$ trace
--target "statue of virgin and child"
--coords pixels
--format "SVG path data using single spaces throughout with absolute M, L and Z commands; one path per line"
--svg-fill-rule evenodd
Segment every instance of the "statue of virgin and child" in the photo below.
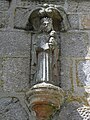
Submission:
M 42 18 L 41 17 L 40 24 L 39 32 L 35 35 L 33 44 L 32 45 L 32 65 L 35 70 L 34 71 L 33 77 L 33 81 L 35 81 L 35 85 L 37 83 L 43 82 L 47 82 L 52 83 L 56 80 L 56 84 L 57 82 L 58 72 L 59 72 L 57 68 L 58 68 L 59 52 L 57 41 L 57 37 L 56 33 L 53 28 L 53 23 L 52 18 L 46 16 Z

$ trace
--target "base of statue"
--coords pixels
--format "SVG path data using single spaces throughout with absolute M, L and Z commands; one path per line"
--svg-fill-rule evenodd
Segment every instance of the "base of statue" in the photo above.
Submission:
M 34 111 L 36 114 L 36 119 L 39 120 L 49 120 L 52 115 L 54 115 L 57 110 L 60 109 L 60 108 L 64 101 L 64 93 L 62 89 L 58 87 L 51 84 L 49 84 L 44 82 L 42 83 L 34 85 L 31 89 L 30 87 L 30 89 L 26 94 L 26 100 L 28 107 L 31 110 L 29 111 Z

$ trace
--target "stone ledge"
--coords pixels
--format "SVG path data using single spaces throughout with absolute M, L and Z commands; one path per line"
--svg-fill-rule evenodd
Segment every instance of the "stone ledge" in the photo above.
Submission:
M 37 119 L 38 120 L 43 120 L 41 119 L 45 120 L 47 119 L 52 115 L 59 109 L 60 109 L 60 108 L 64 101 L 64 92 L 61 88 L 54 86 L 54 85 L 43 82 L 44 83 L 37 84 L 31 88 L 27 93 L 26 91 L 26 102 L 28 106 L 31 111 L 35 111 Z

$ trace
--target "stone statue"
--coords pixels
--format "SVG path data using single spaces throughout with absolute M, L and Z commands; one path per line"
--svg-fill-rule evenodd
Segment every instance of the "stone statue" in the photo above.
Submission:
M 60 10 L 57 9 L 57 7 L 58 6 L 45 4 L 41 7 L 37 8 L 33 10 L 32 11 L 29 18 L 27 24 L 29 28 L 30 25 L 30 29 L 32 32 L 32 36 L 31 57 L 31 61 L 30 63 L 31 69 L 30 84 L 32 85 L 36 84 L 40 82 L 47 82 L 51 83 L 55 85 L 60 85 L 60 75 L 59 77 L 60 69 L 60 64 L 59 57 L 60 49 L 57 43 L 58 39 L 60 40 L 59 35 L 60 31 L 67 30 L 68 26 L 67 18 L 65 12 L 61 6 Z
M 53 83 L 53 80 L 55 80 L 55 77 L 53 76 L 57 76 L 58 78 L 57 62 L 59 58 L 58 55 L 59 50 L 57 44 L 56 38 L 56 33 L 53 29 L 52 18 L 47 17 L 43 17 L 42 19 L 41 17 L 40 23 L 40 27 L 39 31 L 35 36 L 34 41 L 32 45 L 32 67 L 34 66 L 36 70 L 34 72 L 33 77 L 32 79 L 36 82 L 34 83 L 45 82 L 49 82 Z
M 56 6 L 52 5 L 45 4 L 41 7 L 39 7 L 33 10 L 32 10 L 27 23 L 29 30 L 31 30 L 31 45 L 32 45 L 30 50 L 31 50 L 30 68 L 31 72 L 30 81 L 31 88 L 30 89 L 26 94 L 26 100 L 30 111 L 34 111 L 36 114 L 37 120 L 46 120 L 50 118 L 57 110 L 59 110 L 64 100 L 63 94 L 64 94 L 63 90 L 57 86 L 60 86 L 60 75 L 59 77 L 60 69 L 60 65 L 59 56 L 60 56 L 59 52 L 60 50 L 59 45 L 57 41 L 60 40 L 60 34 L 59 34 L 61 30 L 65 30 L 63 28 L 67 29 L 67 24 L 65 24 L 66 17 L 65 13 L 62 9 L 58 10 Z M 62 13 L 62 17 L 61 15 Z

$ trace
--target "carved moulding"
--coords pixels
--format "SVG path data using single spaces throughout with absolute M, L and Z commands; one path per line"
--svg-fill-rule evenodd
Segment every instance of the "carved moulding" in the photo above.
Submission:
M 39 120 L 49 120 L 52 115 L 54 115 L 57 110 L 60 109 L 60 108 L 64 101 L 64 93 L 62 89 L 51 84 L 45 83 L 43 83 L 45 82 L 38 84 L 32 87 L 26 94 L 26 99 L 28 107 L 30 111 L 34 111 L 36 114 L 36 119 Z
M 67 16 L 65 10 L 64 12 L 64 8 L 61 6 L 50 4 L 51 5 L 47 4 L 42 5 L 44 6 L 38 7 L 35 9 L 34 9 L 31 11 L 29 16 L 28 19 L 26 27 L 27 30 L 38 31 L 39 31 L 39 29 L 41 22 L 40 24 L 40 19 L 46 16 L 50 18 L 52 18 L 53 22 L 53 26 L 55 31 L 59 32 L 62 31 L 66 31 L 70 26 L 70 24 L 69 24 Z

